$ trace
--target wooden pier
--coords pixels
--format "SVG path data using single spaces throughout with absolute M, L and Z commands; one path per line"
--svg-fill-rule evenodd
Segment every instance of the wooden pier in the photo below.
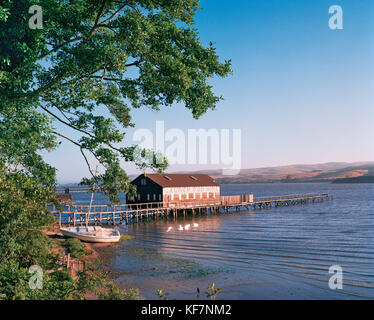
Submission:
M 69 194 L 70 192 L 79 193 L 86 193 L 91 192 L 91 188 L 87 187 L 77 187 L 73 186 L 75 187 L 64 187 L 66 188 L 60 187 L 55 189 L 56 194 Z
M 229 214 L 244 210 L 255 210 L 306 204 L 320 202 L 333 199 L 331 195 L 323 193 L 321 194 L 314 193 L 312 194 L 298 194 L 278 196 L 258 197 L 249 202 L 234 202 L 229 200 L 233 199 L 237 199 L 237 196 L 225 196 L 221 197 L 220 201 L 213 201 L 208 203 L 198 204 L 194 202 L 181 204 L 172 203 L 154 202 L 138 204 L 108 205 L 73 205 L 66 205 L 60 210 L 54 206 L 50 207 L 51 212 L 56 218 L 60 225 L 100 225 L 105 224 L 114 225 L 126 223 L 127 224 L 152 219 L 158 219 L 164 217 L 173 217 L 175 220 L 178 216 L 212 214 Z

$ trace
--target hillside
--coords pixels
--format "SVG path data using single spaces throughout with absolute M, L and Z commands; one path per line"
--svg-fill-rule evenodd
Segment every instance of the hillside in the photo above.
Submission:
M 286 182 L 331 182 L 337 179 L 355 178 L 365 176 L 374 176 L 374 162 L 358 162 L 354 163 L 336 162 L 331 163 L 313 164 L 300 164 L 284 166 L 249 169 L 242 169 L 239 175 L 231 176 L 223 176 L 221 170 L 205 170 L 194 172 L 192 173 L 198 173 L 207 174 L 215 178 L 216 181 L 220 183 L 263 183 Z

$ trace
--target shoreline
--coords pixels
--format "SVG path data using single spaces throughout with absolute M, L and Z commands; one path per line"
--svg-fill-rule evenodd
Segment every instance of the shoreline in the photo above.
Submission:
M 52 242 L 54 246 L 52 250 L 53 252 L 58 254 L 60 258 L 62 268 L 66 268 L 66 270 L 75 280 L 78 278 L 77 273 L 86 270 L 88 265 L 92 265 L 99 268 L 102 271 L 104 271 L 109 281 L 115 283 L 115 270 L 110 268 L 109 263 L 111 254 L 108 249 L 118 245 L 120 243 L 91 243 L 80 241 L 85 246 L 87 253 L 81 258 L 74 258 L 70 257 L 69 261 L 70 267 L 66 263 L 66 258 L 68 255 L 68 249 L 63 246 L 64 241 L 68 238 L 63 235 L 59 230 L 59 225 L 53 225 L 43 231 Z M 82 296 L 86 300 L 99 300 L 98 295 L 90 291 L 89 291 Z M 128 288 L 121 286 L 121 289 L 127 290 Z M 84 265 L 83 270 L 79 266 Z M 76 265 L 78 265 L 77 269 Z
M 105 259 L 109 254 L 104 250 L 107 248 L 116 246 L 119 243 L 95 243 L 85 242 L 81 241 L 84 245 L 88 251 L 88 252 L 85 256 L 81 258 L 75 260 L 80 260 L 85 261 L 89 263 L 99 262 L 106 266 Z M 55 251 L 63 251 L 68 252 L 62 245 L 63 240 L 69 239 L 66 237 L 59 231 L 60 226 L 59 228 L 58 224 L 48 228 L 44 232 L 48 237 L 48 238 L 52 240 L 56 246 Z

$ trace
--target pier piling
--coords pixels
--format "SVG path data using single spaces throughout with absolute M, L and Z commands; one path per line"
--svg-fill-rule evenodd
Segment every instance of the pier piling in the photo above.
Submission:
M 185 217 L 188 215 L 219 214 L 228 214 L 245 210 L 259 210 L 283 207 L 289 206 L 311 204 L 333 199 L 331 195 L 323 193 L 321 194 L 302 194 L 281 196 L 263 197 L 254 198 L 251 202 L 228 203 L 227 201 L 219 201 L 210 203 L 200 204 L 193 203 L 180 204 L 177 206 L 174 204 L 155 203 L 135 204 L 125 204 L 116 206 L 98 205 L 92 205 L 90 211 L 89 206 L 73 205 L 63 206 L 62 211 L 53 206 L 50 209 L 52 215 L 56 217 L 60 225 L 66 224 L 75 226 L 78 225 L 86 225 L 110 224 L 114 225 L 126 223 L 137 222 L 145 220 L 167 217 L 171 216 L 174 222 L 179 215 Z

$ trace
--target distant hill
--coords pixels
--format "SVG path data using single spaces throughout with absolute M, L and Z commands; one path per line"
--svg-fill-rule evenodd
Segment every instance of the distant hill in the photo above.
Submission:
M 358 176 L 360 177 L 348 178 L 341 178 L 333 180 L 332 183 L 374 183 L 374 176 Z
M 374 161 L 372 162 L 357 162 L 353 163 L 339 162 L 333 162 L 317 164 L 298 164 L 283 166 L 248 169 L 242 169 L 238 175 L 230 176 L 222 176 L 222 170 L 179 171 L 172 173 L 208 174 L 221 184 L 236 183 L 255 183 L 296 182 L 332 182 L 338 179 L 347 179 L 335 182 L 340 183 L 356 183 L 371 182 L 374 172 Z M 70 187 L 78 186 L 76 183 L 66 183 L 59 186 Z M 129 175 L 131 181 L 140 174 Z M 358 178 L 360 177 L 367 177 L 365 178 Z
M 196 173 L 207 174 L 213 177 L 218 183 L 254 183 L 295 182 L 331 182 L 337 179 L 356 178 L 366 176 L 374 176 L 374 162 L 357 162 L 353 163 L 337 162 L 329 162 L 331 163 L 313 164 L 299 164 L 283 166 L 248 169 L 242 169 L 238 175 L 230 176 L 223 176 L 221 170 L 205 170 L 188 173 Z

